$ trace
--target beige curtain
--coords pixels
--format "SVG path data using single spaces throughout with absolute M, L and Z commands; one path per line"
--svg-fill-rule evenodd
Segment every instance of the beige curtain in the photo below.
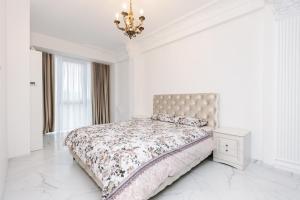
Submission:
M 43 102 L 44 122 L 44 131 L 43 129 L 44 134 L 46 133 L 53 132 L 54 130 L 54 108 L 55 98 L 54 100 L 55 87 L 54 82 L 55 84 L 54 63 L 54 57 L 52 54 L 46 53 L 43 52 L 42 57 L 42 67 L 43 87 Z
M 109 65 L 101 64 L 97 63 L 93 63 L 92 66 L 92 116 L 93 124 L 100 124 L 109 123 L 110 121 L 110 70 Z

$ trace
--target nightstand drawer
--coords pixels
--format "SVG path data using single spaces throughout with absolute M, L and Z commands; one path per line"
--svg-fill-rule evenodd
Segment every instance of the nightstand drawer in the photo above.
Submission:
M 218 145 L 219 153 L 225 154 L 225 155 L 237 157 L 238 141 L 234 140 L 227 139 L 223 138 L 219 138 L 218 143 L 219 143 Z

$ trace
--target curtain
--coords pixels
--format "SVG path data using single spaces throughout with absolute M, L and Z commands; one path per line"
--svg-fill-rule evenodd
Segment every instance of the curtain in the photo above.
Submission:
M 55 120 L 54 111 L 54 105 L 55 99 L 54 95 L 55 91 L 54 89 L 55 85 L 54 71 L 54 58 L 52 54 L 42 52 L 42 68 L 43 88 L 43 133 L 53 132 L 54 130 L 54 118 Z
M 100 124 L 109 123 L 110 121 L 110 93 L 109 95 L 110 89 L 110 70 L 109 65 L 102 64 L 96 63 L 92 63 L 92 116 L 93 124 Z
M 55 130 L 58 132 L 63 132 L 72 130 L 80 127 L 87 126 L 92 124 L 91 101 L 91 64 L 88 62 L 76 59 L 59 56 L 55 56 L 56 76 L 56 115 Z

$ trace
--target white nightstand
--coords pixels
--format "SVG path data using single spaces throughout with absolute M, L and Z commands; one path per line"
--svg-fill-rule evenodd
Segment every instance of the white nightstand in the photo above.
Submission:
M 245 130 L 241 129 L 229 128 L 219 128 L 214 130 L 214 134 L 215 148 L 213 155 L 214 161 L 224 163 L 242 170 L 248 165 L 251 160 L 251 142 L 250 131 Z

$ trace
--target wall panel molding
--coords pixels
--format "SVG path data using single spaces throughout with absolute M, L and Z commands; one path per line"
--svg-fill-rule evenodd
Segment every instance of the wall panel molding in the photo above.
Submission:
M 277 121 L 276 123 L 277 127 L 276 150 L 277 148 L 276 157 L 276 165 L 282 168 L 285 168 L 289 170 L 300 172 L 300 102 L 300 29 L 300 16 L 291 16 L 286 18 L 282 18 L 277 21 L 277 99 Z
M 298 0 L 267 0 L 267 4 L 268 3 L 272 5 L 274 14 L 278 17 L 276 18 L 282 18 L 292 16 L 296 16 L 300 15 L 300 1 Z

